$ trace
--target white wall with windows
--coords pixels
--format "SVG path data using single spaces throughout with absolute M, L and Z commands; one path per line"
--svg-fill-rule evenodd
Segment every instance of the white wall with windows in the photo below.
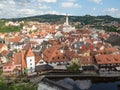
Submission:
M 27 69 L 28 73 L 33 73 L 35 70 L 35 57 L 33 56 L 29 57 L 26 57 L 26 59 Z

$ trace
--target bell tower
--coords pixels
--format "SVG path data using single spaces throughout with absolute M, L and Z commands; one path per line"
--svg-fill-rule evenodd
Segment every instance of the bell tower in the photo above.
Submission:
M 68 14 L 66 14 L 66 25 L 69 25 Z

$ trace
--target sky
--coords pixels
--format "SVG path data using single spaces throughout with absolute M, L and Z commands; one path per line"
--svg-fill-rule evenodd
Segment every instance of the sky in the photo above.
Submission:
M 120 0 L 0 0 L 0 18 L 14 18 L 25 17 L 39 15 L 49 14 L 66 15 L 66 13 L 70 15 L 78 16 L 89 15 L 97 16 L 100 15 L 109 15 L 111 16 L 120 18 Z

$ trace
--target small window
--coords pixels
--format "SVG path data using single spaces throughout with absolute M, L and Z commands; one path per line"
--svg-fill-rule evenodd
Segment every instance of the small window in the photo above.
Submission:
M 11 67 L 8 68 L 11 69 Z
M 29 60 L 32 61 L 32 59 Z
M 116 59 L 115 57 L 115 61 L 118 61 L 117 57 Z
M 60 59 L 60 57 L 57 58 Z
M 33 69 L 31 66 L 30 69 Z
M 98 60 L 98 62 L 101 62 L 101 60 Z
M 32 63 L 29 64 L 32 65 Z
M 39 62 L 41 64 L 44 62 Z
M 111 61 L 111 59 L 107 58 L 108 61 Z

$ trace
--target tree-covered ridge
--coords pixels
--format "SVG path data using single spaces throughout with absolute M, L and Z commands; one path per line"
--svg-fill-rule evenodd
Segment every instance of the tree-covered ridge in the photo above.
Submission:
M 94 24 L 100 22 L 108 23 L 112 21 L 115 21 L 120 23 L 120 18 L 115 18 L 107 15 L 103 16 L 96 16 L 86 15 L 84 16 L 69 16 L 70 23 L 71 22 L 80 22 L 86 24 Z M 9 19 L 7 20 L 16 21 L 22 21 L 23 20 L 32 21 L 47 22 L 55 23 L 61 21 L 63 21 L 65 17 L 65 15 L 55 15 L 45 14 L 47 15 L 34 16 L 22 18 L 17 18 Z
M 89 26 L 93 28 L 102 29 L 108 31 L 115 31 L 115 32 L 120 29 L 120 28 L 114 25 L 114 23 L 116 23 L 120 24 L 120 18 L 117 18 L 106 15 L 104 16 L 94 16 L 87 15 L 83 16 L 69 16 L 69 22 L 77 28 L 81 28 L 85 25 L 91 25 Z M 0 22 L 0 32 L 4 33 L 7 32 L 17 32 L 21 30 L 19 29 L 21 29 L 23 25 L 21 26 L 5 26 L 5 22 L 10 21 L 17 22 L 15 21 L 19 22 L 22 21 L 26 22 L 31 21 L 46 22 L 53 24 L 63 24 L 65 21 L 65 17 L 67 16 L 63 15 L 53 15 L 47 14 L 45 15 L 33 16 L 29 17 L 19 18 L 5 19 L 1 19 Z M 80 24 L 76 24 L 76 22 L 80 22 Z

